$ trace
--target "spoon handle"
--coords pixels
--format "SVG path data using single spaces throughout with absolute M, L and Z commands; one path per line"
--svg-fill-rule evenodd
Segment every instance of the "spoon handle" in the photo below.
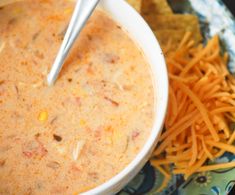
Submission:
M 76 39 L 79 34 L 94 10 L 97 5 L 99 1 L 100 0 L 77 0 L 77 2 L 70 22 L 66 33 L 60 49 L 52 67 L 49 74 L 48 73 L 47 79 L 48 85 L 53 85 L 57 78 L 60 72 L 68 54 Z

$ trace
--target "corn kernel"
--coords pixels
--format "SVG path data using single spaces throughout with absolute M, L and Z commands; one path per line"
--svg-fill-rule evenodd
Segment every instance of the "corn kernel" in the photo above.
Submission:
M 44 122 L 48 119 L 48 113 L 45 111 L 43 111 L 39 114 L 38 119 L 39 121 Z
M 87 125 L 86 124 L 86 121 L 82 119 L 80 121 L 80 125 L 83 126 Z
M 64 10 L 64 14 L 67 14 L 65 15 L 70 14 L 71 14 L 73 10 L 72 8 L 68 8 Z

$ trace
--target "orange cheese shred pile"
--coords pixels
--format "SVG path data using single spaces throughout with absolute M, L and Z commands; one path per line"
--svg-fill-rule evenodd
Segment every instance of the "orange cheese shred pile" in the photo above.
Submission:
M 170 179 L 169 166 L 173 164 L 173 174 L 183 174 L 186 179 L 194 173 L 199 172 L 225 168 L 235 167 L 235 162 L 219 164 L 206 165 L 208 160 L 212 161 L 216 158 L 224 154 L 226 151 L 235 154 L 235 146 L 233 145 L 235 138 L 235 131 L 228 126 L 235 121 L 235 78 L 227 71 L 228 53 L 222 54 L 218 36 L 214 36 L 205 46 L 201 45 L 195 46 L 193 41 L 190 38 L 190 33 L 186 33 L 179 46 L 175 51 L 171 51 L 164 47 L 170 80 L 168 113 L 166 117 L 165 125 L 165 129 L 160 136 L 158 145 L 153 153 L 151 160 L 151 164 L 157 168 L 168 180 Z

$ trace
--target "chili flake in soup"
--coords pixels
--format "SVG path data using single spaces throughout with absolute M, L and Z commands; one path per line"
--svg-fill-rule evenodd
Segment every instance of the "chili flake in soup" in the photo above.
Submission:
M 99 10 L 94 13 L 79 37 L 54 87 L 48 87 L 45 81 L 46 76 L 53 62 L 61 43 L 74 7 L 74 3 L 63 0 L 28 0 L 12 4 L 0 9 L 0 195 L 20 194 L 21 195 L 74 194 L 86 191 L 105 182 L 125 168 L 135 157 L 141 149 L 149 136 L 153 124 L 154 110 L 154 91 L 149 64 L 131 38 L 108 16 Z

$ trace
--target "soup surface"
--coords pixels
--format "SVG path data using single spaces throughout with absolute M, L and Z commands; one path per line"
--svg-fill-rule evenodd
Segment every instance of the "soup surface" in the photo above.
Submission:
M 82 32 L 68 58 L 59 78 L 54 86 L 48 87 L 46 83 L 46 77 L 60 46 L 74 7 L 72 2 L 61 0 L 27 0 L 10 5 L 0 9 L 0 195 L 39 195 L 56 194 L 72 195 L 89 190 L 103 183 L 124 169 L 134 158 L 143 146 L 149 135 L 152 127 L 154 114 L 154 90 L 151 76 L 150 67 L 141 52 L 126 32 L 108 16 L 99 9 L 95 12 Z

